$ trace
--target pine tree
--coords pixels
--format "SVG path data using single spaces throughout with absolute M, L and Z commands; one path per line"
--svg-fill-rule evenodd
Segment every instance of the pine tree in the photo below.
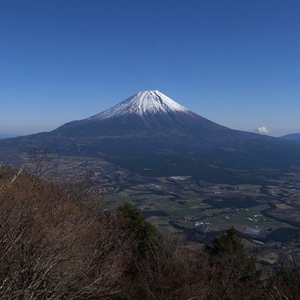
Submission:
M 245 248 L 242 242 L 238 237 L 237 235 L 237 231 L 232 227 L 225 233 L 221 234 L 214 239 L 211 245 L 206 245 L 205 248 L 205 252 L 206 252 L 211 256 L 219 256 L 225 254 L 230 255 L 240 253 L 244 254 L 245 252 Z
M 126 203 L 118 209 L 121 214 L 122 220 L 124 222 L 123 227 L 132 236 L 135 241 L 136 245 L 136 257 L 138 261 L 144 259 L 146 255 L 150 253 L 153 247 L 153 244 L 157 243 L 158 238 L 159 234 L 155 227 L 150 223 L 146 219 L 146 217 L 142 215 L 142 213 L 129 203 Z
M 255 257 L 246 250 L 245 246 L 241 240 L 238 236 L 238 232 L 232 227 L 225 233 L 222 233 L 213 240 L 211 245 L 206 245 L 204 251 L 204 252 L 208 254 L 211 264 L 216 266 L 220 266 L 224 270 L 228 269 L 235 270 L 236 276 L 238 276 L 244 280 L 255 280 L 260 277 L 260 273 L 257 269 L 255 263 Z

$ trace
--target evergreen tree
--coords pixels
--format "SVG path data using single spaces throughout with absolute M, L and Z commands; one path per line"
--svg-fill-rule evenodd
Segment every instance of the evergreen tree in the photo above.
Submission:
M 205 252 L 206 252 L 211 256 L 219 256 L 223 254 L 227 254 L 230 255 L 240 253 L 244 254 L 245 252 L 245 248 L 242 242 L 238 237 L 237 235 L 237 231 L 232 227 L 225 233 L 221 234 L 214 239 L 211 245 L 206 245 L 205 248 Z
M 227 232 L 219 235 L 213 240 L 211 245 L 206 245 L 204 251 L 204 252 L 208 254 L 211 264 L 218 265 L 225 270 L 228 268 L 237 272 L 235 272 L 241 279 L 248 280 L 255 280 L 260 277 L 260 273 L 257 269 L 255 263 L 255 257 L 246 251 L 246 249 L 243 243 L 239 237 L 238 238 L 237 232 L 232 226 Z
M 145 216 L 142 215 L 142 213 L 129 203 L 126 203 L 117 210 L 121 213 L 122 221 L 124 222 L 123 227 L 132 236 L 135 241 L 136 245 L 136 257 L 138 261 L 144 259 L 147 254 L 149 255 L 152 249 L 154 244 L 158 242 L 159 233 L 153 225 L 147 221 Z

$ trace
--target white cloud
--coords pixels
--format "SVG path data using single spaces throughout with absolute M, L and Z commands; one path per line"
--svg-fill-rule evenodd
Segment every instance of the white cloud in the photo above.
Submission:
M 259 126 L 256 130 L 258 133 L 263 134 L 267 134 L 271 133 L 271 130 L 268 129 L 264 126 L 260 127 Z

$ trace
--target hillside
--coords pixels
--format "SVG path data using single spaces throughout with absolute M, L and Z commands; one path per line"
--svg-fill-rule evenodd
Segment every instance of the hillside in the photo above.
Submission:
M 281 139 L 290 140 L 298 142 L 300 141 L 300 133 L 296 133 L 292 134 L 289 134 L 281 137 Z
M 127 204 L 109 213 L 103 214 L 100 199 L 88 197 L 78 185 L 67 184 L 59 185 L 43 181 L 28 173 L 10 169 L 2 165 L 0 174 L 1 178 L 0 185 L 1 196 L 0 207 L 1 216 L 0 237 L 0 278 L 1 284 L 0 295 L 1 299 L 74 299 L 78 300 L 93 299 L 119 300 L 132 299 L 151 300 L 156 299 L 177 300 L 196 299 L 238 299 L 298 299 L 300 295 L 298 273 L 294 273 L 288 264 L 283 265 L 278 263 L 278 268 L 269 273 L 270 269 L 264 269 L 263 273 L 254 265 L 255 255 L 248 250 L 232 228 L 226 232 L 213 239 L 203 251 L 189 249 L 183 240 L 161 236 L 132 205 Z

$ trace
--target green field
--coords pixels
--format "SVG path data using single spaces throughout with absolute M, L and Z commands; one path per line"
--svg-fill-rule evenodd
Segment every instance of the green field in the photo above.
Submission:
M 225 184 L 200 186 L 193 182 L 176 182 L 176 189 L 171 189 L 172 185 L 164 178 L 161 178 L 161 184 L 140 185 L 133 188 L 128 188 L 119 193 L 114 195 L 110 195 L 110 205 L 116 207 L 125 202 L 131 203 L 137 207 L 147 217 L 149 221 L 156 225 L 160 232 L 165 233 L 170 233 L 181 232 L 182 230 L 175 228 L 168 222 L 172 220 L 185 228 L 197 228 L 196 222 L 209 223 L 208 228 L 213 231 L 226 230 L 233 226 L 241 231 L 250 226 L 258 226 L 265 230 L 274 230 L 278 228 L 293 228 L 293 226 L 289 225 L 282 221 L 278 221 L 269 217 L 263 216 L 261 212 L 272 207 L 267 203 L 260 203 L 261 193 L 260 195 L 261 186 L 257 185 L 245 184 L 236 186 L 226 185 Z

